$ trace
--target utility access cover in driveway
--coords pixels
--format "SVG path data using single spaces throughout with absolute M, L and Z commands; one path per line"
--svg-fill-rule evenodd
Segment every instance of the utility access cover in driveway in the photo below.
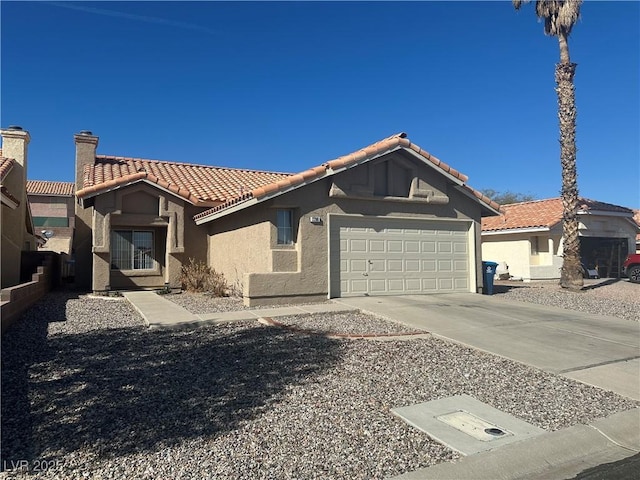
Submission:
M 511 415 L 496 409 L 467 395 L 460 395 L 414 405 L 392 409 L 392 412 L 409 424 L 423 431 L 435 440 L 464 455 L 469 455 L 491 449 L 539 435 L 545 431 Z

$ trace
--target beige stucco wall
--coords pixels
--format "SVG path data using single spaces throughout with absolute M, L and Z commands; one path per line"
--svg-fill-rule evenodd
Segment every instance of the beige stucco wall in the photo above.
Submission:
M 20 262 L 23 239 L 20 229 L 15 226 L 21 224 L 20 219 L 16 217 L 19 213 L 16 209 L 12 209 L 3 204 L 2 207 L 2 221 L 1 244 L 1 288 L 13 286 L 18 284 L 20 279 Z
M 92 212 L 92 290 L 99 291 L 109 289 L 144 288 L 159 288 L 167 285 L 174 289 L 180 288 L 181 284 L 180 279 L 182 264 L 188 258 L 206 261 L 207 239 L 205 229 L 196 227 L 191 217 L 201 211 L 172 195 L 143 182 L 139 183 L 99 195 L 94 200 L 94 206 L 89 208 Z M 136 271 L 132 270 L 122 271 L 110 269 L 111 233 L 113 229 L 130 229 L 153 230 L 155 243 L 155 260 L 153 269 Z
M 510 275 L 527 281 L 531 280 L 531 235 L 541 236 L 540 232 L 535 233 L 510 234 L 498 235 L 486 235 L 482 236 L 482 261 L 492 261 L 500 263 L 505 262 L 508 266 Z
M 2 130 L 2 152 L 4 156 L 15 160 L 13 167 L 5 177 L 2 183 L 9 193 L 17 200 L 18 204 L 16 208 L 11 208 L 3 204 L 1 211 L 0 253 L 1 257 L 1 265 L 0 282 L 2 288 L 13 286 L 19 284 L 20 278 L 21 252 L 36 250 L 37 246 L 33 233 L 28 207 L 26 192 L 27 158 L 28 146 L 30 139 L 28 132 L 21 130 Z
M 447 183 L 440 174 L 425 166 L 416 166 L 420 190 L 425 194 L 416 200 L 372 197 L 365 192 L 369 176 L 365 165 L 316 182 L 209 223 L 210 247 L 210 264 L 232 281 L 242 281 L 245 303 L 251 305 L 323 299 L 328 297 L 329 270 L 328 234 L 330 214 L 435 219 L 461 219 L 474 221 L 473 235 L 479 239 L 480 205 Z M 276 212 L 278 208 L 294 208 L 298 233 L 293 246 L 280 246 L 276 244 Z M 428 192 L 434 192 L 440 198 L 431 204 L 426 199 Z M 322 224 L 311 224 L 310 216 L 320 217 Z M 479 241 L 475 251 L 476 259 L 480 258 Z M 475 274 L 480 277 L 480 261 Z

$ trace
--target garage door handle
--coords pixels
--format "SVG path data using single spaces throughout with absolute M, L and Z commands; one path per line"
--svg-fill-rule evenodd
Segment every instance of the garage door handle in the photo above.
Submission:
M 368 273 L 364 273 L 361 275 L 365 276 L 368 276 Z

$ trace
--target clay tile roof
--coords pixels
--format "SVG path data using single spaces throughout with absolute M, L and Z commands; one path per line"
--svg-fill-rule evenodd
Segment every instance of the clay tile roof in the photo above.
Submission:
M 36 195 L 59 196 L 65 196 L 69 197 L 74 195 L 75 185 L 73 182 L 37 181 L 39 180 L 28 180 L 26 186 L 27 194 Z
M 94 165 L 85 166 L 83 184 L 83 188 L 75 194 L 81 197 L 143 179 L 154 183 L 197 205 L 211 206 L 226 201 L 262 185 L 269 184 L 287 178 L 290 174 L 282 173 L 207 166 L 183 163 L 114 156 L 97 155 Z
M 441 170 L 459 180 L 465 189 L 478 199 L 496 210 L 501 209 L 499 205 L 465 183 L 469 178 L 430 154 L 409 140 L 406 133 L 400 132 L 350 154 L 329 161 L 281 181 L 259 187 L 247 193 L 231 199 L 226 202 L 194 216 L 195 221 L 254 197 L 258 200 L 266 196 L 292 189 L 309 182 L 323 177 L 372 159 L 399 148 L 410 149 Z
M 13 167 L 15 162 L 13 159 L 2 157 L 0 151 L 0 181 L 4 179 L 5 177 Z
M 482 217 L 482 232 L 530 228 L 551 228 L 562 221 L 563 206 L 560 198 L 549 199 L 503 205 L 501 215 L 492 217 Z M 623 207 L 580 197 L 577 210 L 586 211 L 593 211 L 631 214 L 633 210 Z

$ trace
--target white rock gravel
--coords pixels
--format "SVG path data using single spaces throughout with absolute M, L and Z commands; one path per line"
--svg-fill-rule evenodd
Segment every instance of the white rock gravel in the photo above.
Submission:
M 179 331 L 147 330 L 136 313 L 124 302 L 51 294 L 33 308 L 2 339 L 2 458 L 5 469 L 24 459 L 41 468 L 35 478 L 195 479 L 379 479 L 456 458 L 456 454 L 393 416 L 388 409 L 465 393 L 544 429 L 555 430 L 638 406 L 638 402 L 456 344 L 432 338 L 384 342 L 337 339 L 260 325 L 256 322 L 239 322 Z M 369 323 L 372 317 L 356 313 L 334 315 L 334 325 Z M 3 476 L 22 475 L 7 470 Z
M 494 289 L 494 294 L 508 299 L 557 307 L 600 315 L 612 316 L 633 321 L 640 321 L 640 284 L 634 284 L 625 279 L 585 280 L 585 288 L 578 292 L 572 292 L 560 287 L 558 281 L 532 282 L 528 283 L 518 282 L 497 282 Z

